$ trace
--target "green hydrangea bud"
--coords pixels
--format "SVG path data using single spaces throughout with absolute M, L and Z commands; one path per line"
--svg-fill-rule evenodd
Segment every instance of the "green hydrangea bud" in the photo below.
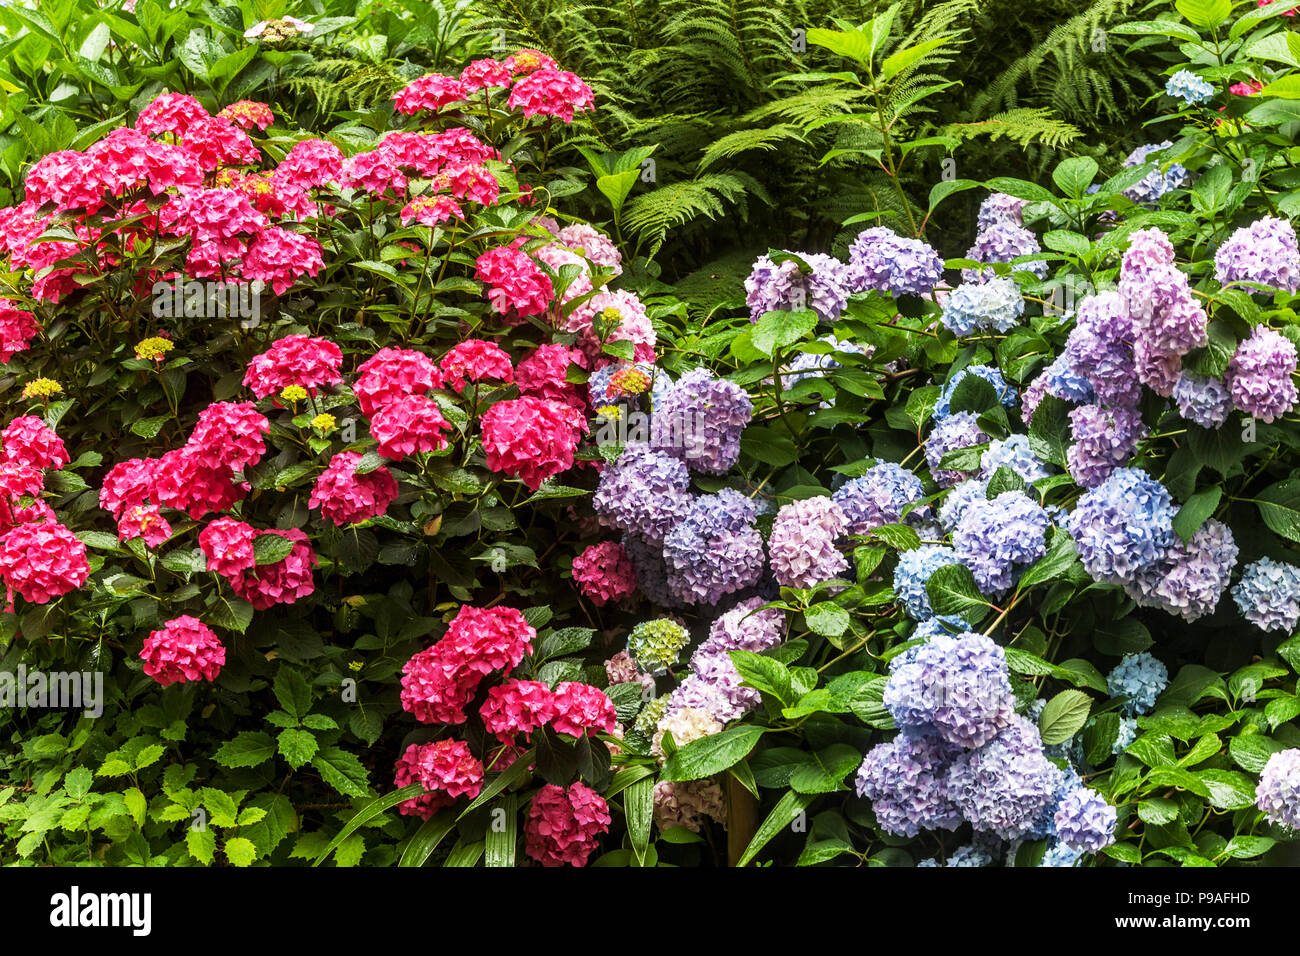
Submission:
M 690 633 L 683 627 L 670 619 L 662 618 L 637 624 L 630 633 L 628 641 L 628 652 L 640 667 L 651 674 L 663 671 L 677 663 L 680 653 L 690 640 Z
M 668 694 L 650 700 L 642 709 L 635 721 L 633 729 L 638 734 L 648 740 L 652 739 L 666 710 L 668 702 Z

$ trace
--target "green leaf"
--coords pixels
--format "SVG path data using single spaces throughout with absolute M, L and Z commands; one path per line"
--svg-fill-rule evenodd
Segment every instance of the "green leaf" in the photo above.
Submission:
M 769 358 L 804 339 L 816 327 L 818 315 L 810 309 L 789 311 L 780 310 L 768 312 L 761 316 L 751 330 L 751 341 L 754 347 Z
M 188 852 L 196 861 L 206 866 L 211 864 L 215 854 L 216 846 L 216 835 L 213 830 L 205 828 L 201 830 L 187 829 L 185 836 L 185 843 Z
M 68 795 L 75 800 L 81 800 L 89 793 L 93 784 L 93 776 L 90 770 L 85 767 L 76 767 L 66 775 L 63 786 Z
M 1249 777 L 1237 771 L 1214 769 L 1200 770 L 1197 775 L 1208 790 L 1208 800 L 1215 809 L 1227 811 L 1246 809 L 1255 805 L 1255 784 Z
M 232 865 L 238 867 L 246 867 L 252 864 L 258 857 L 257 847 L 250 840 L 244 837 L 234 837 L 226 840 L 223 850 L 227 858 Z
M 996 177 L 984 183 L 991 191 L 1003 193 L 1033 202 L 1043 202 L 1056 204 L 1057 198 L 1048 190 L 1034 183 L 1008 177 Z
M 1268 487 L 1257 496 L 1256 502 L 1262 518 L 1271 530 L 1293 541 L 1300 541 L 1300 477 L 1284 480 Z
M 672 782 L 699 780 L 725 770 L 746 757 L 753 749 L 766 728 L 749 725 L 741 725 L 693 741 L 680 748 L 665 763 L 659 779 Z
M 596 180 L 597 189 L 610 200 L 616 217 L 620 214 L 627 197 L 640 177 L 642 171 L 638 167 L 632 169 L 600 176 Z
M 311 689 L 305 677 L 296 669 L 282 666 L 277 673 L 273 685 L 274 694 L 281 707 L 288 713 L 300 721 L 309 712 L 311 705 Z
M 1189 542 L 1210 516 L 1214 514 L 1222 497 L 1222 487 L 1214 486 L 1193 495 L 1184 503 L 1173 520 L 1173 529 L 1185 543 Z M 1300 482 L 1296 482 L 1298 490 L 1300 488 Z
M 909 525 L 901 524 L 889 524 L 872 529 L 869 533 L 899 551 L 911 550 L 920 547 L 921 540 L 917 531 Z
M 1232 737 L 1229 744 L 1229 754 L 1234 762 L 1243 769 L 1255 773 L 1261 772 L 1273 754 L 1285 749 L 1283 745 L 1262 734 L 1246 734 Z
M 1044 708 L 1039 721 L 1042 740 L 1045 745 L 1053 745 L 1063 743 L 1069 740 L 1082 728 L 1088 717 L 1093 700 L 1086 694 L 1073 688 L 1059 693 L 1049 700 Z
M 368 772 L 355 755 L 336 746 L 330 746 L 317 753 L 311 761 L 311 765 L 320 772 L 323 780 L 341 794 L 352 797 L 364 797 L 370 793 Z
M 258 731 L 244 731 L 232 739 L 223 743 L 213 756 L 214 760 L 222 766 L 229 768 L 245 768 L 259 765 L 274 756 L 276 749 L 275 741 L 266 733 Z
M 1039 584 L 1062 578 L 1079 561 L 1073 538 L 1062 528 L 1053 526 L 1046 554 L 1027 568 L 1020 578 L 1017 587 L 1022 591 Z
M 646 851 L 649 844 L 653 815 L 655 781 L 651 778 L 645 778 L 634 783 L 625 790 L 623 799 L 629 838 L 635 858 L 640 866 L 645 866 Z
M 793 698 L 790 673 L 786 666 L 773 658 L 747 651 L 730 651 L 730 656 L 738 672 L 745 683 L 763 692 L 770 694 L 784 705 L 789 704 Z
M 1232 14 L 1232 0 L 1175 0 L 1175 6 L 1179 13 L 1193 25 L 1204 30 L 1210 30 L 1224 23 Z
M 289 538 L 268 532 L 261 534 L 254 538 L 253 549 L 256 562 L 258 566 L 278 563 L 284 560 L 293 550 L 294 542 Z
M 425 822 L 407 844 L 398 863 L 398 867 L 419 867 L 423 865 L 446 835 L 455 828 L 456 818 L 455 813 L 449 808 L 441 811 Z M 416 795 L 423 791 L 419 785 L 415 784 Z
M 848 628 L 850 624 L 850 617 L 848 612 L 843 608 L 831 602 L 821 602 L 811 606 L 805 610 L 804 615 L 808 628 L 815 633 L 827 637 L 837 637 L 843 634 Z
M 424 787 L 418 783 L 414 783 L 369 801 L 345 824 L 343 828 L 316 857 L 312 862 L 312 866 L 318 866 L 349 836 L 359 828 L 398 804 L 421 795 L 425 792 Z
M 319 745 L 314 735 L 310 731 L 294 728 L 287 728 L 281 732 L 278 738 L 278 744 L 279 752 L 295 771 L 308 762 L 316 753 Z
M 514 867 L 517 841 L 518 798 L 514 793 L 504 795 L 499 805 L 493 808 L 487 830 L 484 835 L 483 852 L 485 866 L 491 868 Z
M 1091 184 L 1099 169 L 1098 162 L 1089 156 L 1080 156 L 1066 159 L 1057 166 L 1052 175 L 1054 181 L 1064 194 L 1076 199 L 1081 199 L 1086 193 L 1087 187 Z
M 791 775 L 790 786 L 797 792 L 808 794 L 828 793 L 844 789 L 844 778 L 855 770 L 862 761 L 862 754 L 855 748 L 846 744 L 833 744 L 827 748 L 810 755 L 810 760 L 797 768 Z
M 960 563 L 938 567 L 926 582 L 926 591 L 933 610 L 938 616 L 953 615 L 961 616 L 968 621 L 977 620 L 989 605 L 980 593 L 970 570 Z
M 1068 417 L 1069 407 L 1065 402 L 1051 395 L 1045 395 L 1035 410 L 1030 424 L 1029 435 L 1031 449 L 1040 459 L 1063 468 L 1067 467 L 1066 452 L 1071 431 Z
M 811 794 L 800 794 L 793 791 L 787 791 L 755 833 L 750 843 L 738 861 L 737 866 L 744 867 L 779 833 L 803 813 L 816 797 Z

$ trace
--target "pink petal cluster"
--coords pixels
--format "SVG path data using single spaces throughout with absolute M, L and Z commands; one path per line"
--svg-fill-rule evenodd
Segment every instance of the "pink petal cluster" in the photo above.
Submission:
M 607 802 L 601 795 L 579 781 L 565 788 L 548 783 L 533 797 L 525 827 L 525 850 L 530 857 L 545 867 L 571 866 L 582 867 L 597 848 L 598 838 L 608 830 L 612 821 Z
M 466 99 L 467 91 L 462 80 L 440 74 L 430 74 L 413 81 L 393 96 L 396 111 L 410 116 L 422 111 L 435 112 L 450 104 L 462 102 Z
M 342 379 L 340 372 L 342 353 L 336 344 L 326 339 L 294 334 L 279 339 L 266 351 L 252 358 L 243 381 L 259 399 L 277 394 L 289 385 L 299 385 L 314 395 L 319 385 L 339 383 Z
M 259 462 L 266 450 L 263 438 L 270 430 L 270 423 L 251 402 L 215 402 L 201 412 L 185 446 L 191 458 L 207 468 L 241 471 Z
M 8 604 L 11 609 L 15 591 L 30 603 L 44 604 L 80 587 L 87 579 L 90 572 L 85 545 L 65 526 L 52 520 L 39 523 L 18 525 L 0 537 L 0 575 L 6 587 Z
M 553 697 L 553 714 L 551 725 L 556 731 L 575 737 L 589 736 L 598 731 L 613 733 L 617 719 L 616 709 L 607 695 L 600 689 L 583 682 L 561 682 L 557 687 Z
M 324 266 L 321 246 L 314 238 L 273 226 L 262 231 L 250 245 L 242 263 L 243 277 L 250 280 L 260 280 L 269 285 L 277 295 L 281 295 L 291 287 L 295 279 L 305 276 L 316 277 Z
M 358 367 L 359 376 L 353 386 L 363 413 L 369 416 L 399 398 L 410 395 L 422 395 L 431 389 L 444 387 L 441 374 L 432 360 L 422 353 L 414 350 L 385 347 Z
M 576 222 L 566 226 L 556 233 L 558 239 L 571 249 L 580 252 L 590 261 L 601 267 L 614 270 L 616 276 L 621 273 L 621 254 L 612 240 L 587 223 Z
M 399 492 L 398 485 L 388 468 L 381 467 L 365 474 L 357 474 L 356 468 L 363 455 L 355 452 L 341 452 L 333 457 L 326 469 L 317 480 L 310 495 L 309 508 L 320 508 L 323 516 L 339 526 L 363 521 L 383 515 Z
M 0 363 L 8 363 L 14 354 L 27 350 L 32 339 L 42 331 L 41 326 L 32 312 L 15 308 L 11 300 L 0 300 Z
M 227 119 L 246 130 L 250 130 L 255 127 L 263 131 L 274 122 L 274 116 L 270 107 L 264 103 L 246 100 L 238 100 L 219 111 L 218 116 Z
M 440 364 L 441 371 L 447 382 L 458 392 L 462 392 L 468 382 L 478 382 L 486 380 L 508 383 L 513 381 L 514 371 L 508 354 L 494 342 L 478 339 L 470 339 L 453 346 L 443 357 Z
M 1253 328 L 1251 336 L 1239 344 L 1229 364 L 1226 379 L 1234 405 L 1237 409 L 1270 424 L 1296 407 L 1298 395 L 1294 379 L 1297 368 L 1297 350 L 1295 344 L 1280 333 L 1264 325 L 1258 325 Z
M 555 715 L 555 696 L 545 682 L 512 679 L 490 689 L 486 699 L 479 712 L 486 731 L 507 742 L 513 742 L 513 734 L 520 733 L 528 740 L 532 732 L 549 723 Z
M 600 607 L 611 601 L 619 601 L 631 596 L 636 591 L 636 579 L 635 570 L 621 544 L 613 541 L 605 541 L 589 546 L 573 559 L 572 573 L 582 595 Z
M 425 744 L 410 744 L 396 763 L 394 784 L 398 789 L 417 782 L 429 792 L 398 804 L 400 814 L 417 816 L 427 820 L 439 810 L 453 805 L 460 796 L 476 797 L 481 791 L 484 774 L 483 764 L 472 755 L 467 744 L 456 740 L 447 739 Z
M 570 346 L 556 343 L 541 345 L 520 362 L 515 371 L 515 382 L 521 394 L 548 400 L 585 410 L 585 404 L 577 385 L 567 381 L 570 367 L 575 366 L 584 370 L 588 362 L 581 351 Z
M 147 494 L 157 504 L 185 512 L 196 521 L 210 512 L 223 513 L 243 498 L 249 489 L 248 483 L 236 485 L 229 470 L 210 466 L 201 460 L 201 451 L 189 445 L 163 454 L 152 474 Z
M 521 110 L 526 117 L 539 116 L 555 117 L 566 123 L 572 123 L 574 112 L 588 110 L 594 106 L 594 97 L 589 86 L 574 73 L 552 69 L 539 69 L 517 81 L 511 91 L 508 101 L 509 108 Z
M 159 508 L 156 504 L 133 505 L 125 511 L 118 523 L 119 542 L 140 538 L 151 548 L 156 548 L 170 539 L 173 532 L 169 522 L 162 515 Z
M 319 139 L 307 139 L 297 142 L 276 168 L 274 177 L 303 188 L 318 187 L 338 180 L 341 174 L 343 161 L 342 152 L 332 143 Z
M 206 525 L 198 537 L 200 549 L 205 556 L 208 570 L 230 579 L 238 576 L 256 565 L 253 543 L 259 532 L 250 525 L 237 519 L 223 516 L 215 519 Z
M 644 304 L 635 294 L 624 290 L 598 293 L 581 305 L 576 311 L 591 319 L 581 330 L 580 346 L 593 361 L 600 360 L 607 364 L 615 359 L 602 352 L 602 342 L 591 322 L 600 317 L 606 328 L 604 342 L 628 341 L 634 344 L 633 361 L 638 362 L 653 362 L 656 356 L 655 349 L 657 336 Z
M 461 85 L 469 92 L 490 87 L 508 88 L 514 80 L 511 71 L 504 63 L 492 58 L 483 58 L 472 62 L 461 71 L 460 78 Z
M 525 396 L 517 399 L 495 403 L 482 417 L 482 440 L 488 468 L 518 478 L 535 492 L 546 479 L 573 467 L 575 449 L 586 426 L 582 415 L 572 406 L 545 399 Z
M 192 615 L 183 615 L 167 622 L 162 629 L 153 631 L 144 642 L 140 655 L 144 663 L 144 673 L 153 678 L 163 687 L 176 683 L 185 683 L 201 679 L 212 681 L 217 677 L 226 659 L 225 647 L 213 631 Z
M 554 296 L 551 280 L 528 254 L 513 246 L 505 246 L 489 250 L 480 255 L 476 261 L 476 277 L 488 287 L 486 295 L 493 308 L 503 315 L 513 313 L 519 316 L 539 315 L 545 312 Z
M 58 469 L 69 463 L 70 458 L 62 440 L 39 417 L 28 415 L 13 419 L 0 433 L 1 458 L 11 461 L 22 461 L 37 469 L 53 468 Z
M 424 195 L 413 200 L 401 210 L 400 217 L 404 226 L 414 222 L 430 227 L 434 227 L 451 219 L 464 220 L 464 214 L 462 209 L 452 196 L 444 195 Z
M 318 562 L 305 533 L 298 529 L 277 530 L 273 529 L 261 533 L 281 536 L 293 542 L 292 550 L 286 557 L 275 563 L 254 566 L 228 579 L 231 589 L 238 596 L 248 601 L 255 610 L 265 610 L 277 604 L 290 604 L 315 592 L 312 568 Z
M 417 453 L 442 450 L 449 446 L 443 433 L 451 428 L 443 417 L 437 403 L 423 395 L 411 394 L 396 398 L 379 409 L 371 418 L 370 431 L 377 444 L 377 453 L 393 460 L 400 460 Z
M 161 133 L 168 133 L 178 136 L 182 135 L 192 126 L 199 125 L 210 119 L 210 113 L 193 97 L 185 94 L 171 93 L 162 93 L 140 112 L 135 124 L 136 130 L 151 136 Z

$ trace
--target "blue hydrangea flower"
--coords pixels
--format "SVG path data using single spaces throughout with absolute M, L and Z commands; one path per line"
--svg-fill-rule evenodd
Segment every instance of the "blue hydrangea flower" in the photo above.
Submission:
M 1047 554 L 1046 533 L 1051 521 L 1043 508 L 1023 492 L 1013 490 L 1002 493 L 992 500 L 974 499 L 965 510 L 953 534 L 953 548 L 958 560 L 970 569 L 981 592 L 992 595 L 1001 595 L 1013 587 L 1022 569 Z
M 1056 834 L 1060 841 L 1070 847 L 1094 854 L 1115 842 L 1114 828 L 1117 822 L 1117 811 L 1097 791 L 1084 787 L 1079 787 L 1066 796 L 1055 813 Z
M 1225 422 L 1232 409 L 1232 399 L 1228 388 L 1222 380 L 1208 377 L 1198 376 L 1184 370 L 1175 384 L 1172 395 L 1182 417 L 1202 427 L 1216 429 Z
M 960 383 L 967 375 L 971 374 L 983 379 L 992 385 L 1001 404 L 1009 410 L 1014 409 L 1020 401 L 1014 389 L 1007 384 L 1000 370 L 987 365 L 971 365 L 963 368 L 956 372 L 943 387 L 933 412 L 933 416 L 936 421 L 949 417 L 952 413 L 950 402 L 953 394 Z
M 887 524 L 896 524 L 903 520 L 905 508 L 922 500 L 925 496 L 924 485 L 916 475 L 895 463 L 883 462 L 870 467 L 863 475 L 847 481 L 834 491 L 832 498 L 846 516 L 848 534 L 863 534 Z
M 1122 711 L 1129 715 L 1149 713 L 1155 706 L 1158 697 L 1168 685 L 1168 671 L 1164 664 L 1148 652 L 1126 654 L 1120 662 L 1107 676 L 1107 690 L 1113 698 L 1125 697 L 1129 698 L 1122 706 Z
M 993 858 L 987 851 L 974 845 L 964 845 L 952 851 L 944 865 L 948 867 L 987 867 L 993 865 Z
M 932 476 L 941 487 L 952 487 L 975 472 L 941 468 L 943 456 L 954 450 L 977 446 L 988 441 L 989 437 L 979 426 L 977 414 L 970 411 L 955 412 L 936 421 L 925 443 L 925 454 Z
M 1277 630 L 1291 632 L 1300 622 L 1300 567 L 1264 557 L 1247 566 L 1239 582 L 1232 590 L 1234 600 L 1245 619 L 1264 631 Z
M 963 820 L 947 796 L 946 773 L 961 750 L 934 734 L 898 735 L 891 741 L 878 745 L 865 755 L 855 778 L 855 788 L 858 795 L 871 801 L 879 825 L 886 832 L 900 836 L 915 836 L 923 829 L 956 829 Z
M 621 543 L 636 574 L 638 589 L 653 603 L 663 607 L 673 607 L 680 606 L 682 602 L 668 590 L 667 569 L 664 562 L 662 545 L 650 542 L 637 534 L 629 533 L 623 536 Z
M 1114 471 L 1102 484 L 1083 495 L 1066 520 L 1066 527 L 1074 539 L 1082 564 L 1096 581 L 1121 584 L 1134 580 L 1139 571 L 1158 560 L 1173 543 L 1174 535 L 1172 522 L 1177 510 L 1169 493 L 1158 481 L 1136 468 L 1121 468 Z
M 1021 434 L 1012 434 L 1006 440 L 994 440 L 981 457 L 981 478 L 991 479 L 999 467 L 1006 467 L 1016 473 L 1028 484 L 1048 476 L 1049 472 L 1046 466 L 1032 451 L 1028 436 Z
M 1187 169 L 1180 164 L 1173 163 L 1163 172 L 1157 167 L 1136 184 L 1122 193 L 1135 203 L 1153 205 L 1163 194 L 1187 184 L 1190 178 Z M 1174 144 L 1167 140 L 1156 144 L 1149 144 L 1136 148 L 1125 160 L 1122 167 L 1129 168 L 1146 163 L 1151 155 L 1169 148 Z
M 609 527 L 639 535 L 650 543 L 661 543 L 664 536 L 682 520 L 690 506 L 689 486 L 690 480 L 686 466 L 675 458 L 655 452 L 646 445 L 628 445 L 617 459 L 603 470 L 593 501 L 593 508 L 602 523 Z
M 764 564 L 763 542 L 756 526 L 757 509 L 752 500 L 733 489 L 725 488 L 716 494 L 699 496 L 679 525 L 665 536 L 663 553 L 669 591 L 683 602 L 716 604 L 723 596 L 755 585 L 761 576 Z
M 1074 867 L 1083 856 L 1083 851 L 1069 846 L 1059 841 L 1053 841 L 1048 847 L 1038 867 Z
M 722 475 L 738 461 L 740 435 L 752 417 L 753 407 L 748 395 L 741 386 L 716 376 L 707 368 L 698 368 L 685 373 L 656 405 L 651 421 L 651 445 L 656 451 L 683 460 L 690 469 Z
M 849 249 L 848 281 L 853 292 L 877 291 L 895 296 L 912 295 L 920 296 L 930 294 L 941 280 L 943 273 L 943 260 L 933 248 L 920 240 L 902 237 L 886 227 L 874 227 L 861 232 Z
M 957 527 L 966 510 L 972 502 L 987 499 L 987 478 L 968 478 L 951 489 L 939 510 L 939 522 L 943 530 L 952 531 Z
M 960 618 L 950 615 L 930 617 L 918 623 L 911 634 L 911 639 L 930 639 L 937 636 L 953 636 L 967 632 L 968 624 Z
M 1116 740 L 1112 748 L 1112 754 L 1117 755 L 1123 753 L 1137 737 L 1138 729 L 1135 717 L 1127 716 L 1120 716 L 1119 729 Z
M 1192 105 L 1204 102 L 1212 97 L 1215 91 L 1213 85 L 1188 70 L 1184 69 L 1176 72 L 1168 78 L 1165 87 L 1166 94 L 1184 100 L 1187 104 Z
M 1090 381 L 1078 372 L 1072 363 L 1068 352 L 1063 352 L 1036 377 L 1024 391 L 1022 398 L 1022 413 L 1026 422 L 1030 422 L 1035 411 L 1044 396 L 1048 394 L 1065 402 L 1084 403 L 1095 401 L 1096 396 Z
M 952 549 L 937 545 L 924 545 L 900 553 L 893 580 L 893 587 L 896 599 L 913 619 L 922 620 L 934 615 L 926 590 L 926 582 L 939 567 L 959 563 Z
M 882 702 L 897 724 L 906 733 L 927 733 L 932 729 L 949 742 L 967 748 L 979 747 L 999 733 L 1013 719 L 1015 700 L 1011 690 L 1003 649 L 987 637 L 970 631 L 954 636 L 938 635 L 893 659 Z
M 964 754 L 955 761 L 948 775 L 948 794 L 974 830 L 992 833 L 1004 839 L 1013 840 L 1025 836 L 1059 789 L 1062 771 L 1045 756 L 1037 728 L 1023 717 L 1013 715 L 1003 730 L 985 744 Z
M 1009 277 L 994 277 L 983 283 L 963 283 L 944 298 L 941 323 L 958 337 L 967 336 L 979 329 L 1005 333 L 1017 326 L 1024 311 L 1024 300 L 1018 285 Z
M 1292 831 L 1300 829 L 1300 749 L 1292 748 L 1271 755 L 1262 772 L 1256 791 L 1256 805 L 1270 822 Z

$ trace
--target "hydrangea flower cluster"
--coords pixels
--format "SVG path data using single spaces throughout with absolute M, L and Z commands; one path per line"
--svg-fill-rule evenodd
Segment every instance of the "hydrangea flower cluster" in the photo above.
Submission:
M 932 247 L 920 240 L 902 237 L 886 227 L 873 227 L 859 234 L 850 247 L 847 277 L 852 292 L 876 291 L 898 297 L 906 295 L 924 296 L 932 293 L 943 277 L 943 260 Z
M 756 585 L 762 573 L 764 564 L 763 542 L 756 525 L 757 509 L 753 501 L 733 489 L 724 488 L 719 493 L 697 497 L 680 523 L 664 537 L 663 558 L 666 566 L 668 590 L 682 602 L 716 604 L 722 596 Z
M 686 465 L 674 457 L 654 451 L 648 445 L 627 445 L 617 460 L 604 469 L 592 503 L 596 514 L 606 526 L 634 534 L 651 544 L 661 544 L 665 536 L 683 520 L 691 506 L 690 479 Z
M 1297 369 L 1297 350 L 1295 344 L 1275 330 L 1258 324 L 1248 338 L 1239 343 L 1229 364 L 1226 381 L 1234 406 L 1239 410 L 1269 423 L 1294 409 L 1300 396 L 1293 379 Z
M 1278 630 L 1290 633 L 1300 622 L 1300 567 L 1263 557 L 1246 567 L 1239 582 L 1232 590 L 1233 599 L 1246 620 L 1265 631 Z
M 1190 622 L 1214 612 L 1222 595 L 1228 586 L 1230 575 L 1236 563 L 1238 549 L 1230 529 L 1220 521 L 1208 520 L 1186 543 L 1176 538 L 1171 547 L 1155 562 L 1139 571 L 1132 582 L 1125 584 L 1125 590 L 1139 605 L 1159 607 Z
M 574 558 L 572 567 L 573 577 L 584 597 L 597 606 L 626 599 L 634 593 L 636 588 L 635 571 L 622 545 L 617 542 L 607 541 L 589 546 Z
M 724 792 L 716 779 L 708 779 L 682 782 L 659 781 L 655 784 L 653 792 L 653 820 L 661 832 L 673 826 L 681 826 L 698 834 L 705 818 L 724 823 L 726 816 L 726 802 Z
M 992 193 L 982 201 L 978 212 L 977 231 L 982 232 L 995 225 L 1008 224 L 1016 226 L 1023 226 L 1023 211 L 1029 201 L 1002 193 Z
M 1010 721 L 1014 713 L 1014 699 L 1008 678 L 1004 653 L 991 639 L 979 634 L 965 632 L 958 635 L 937 635 L 926 643 L 901 654 L 891 662 L 890 676 L 883 694 L 883 703 L 898 726 L 908 732 L 933 731 L 950 743 L 967 748 L 978 747 L 990 740 Z
M 1270 822 L 1291 831 L 1300 829 L 1300 749 L 1292 748 L 1272 753 L 1263 769 L 1256 790 L 1256 805 Z
M 460 796 L 475 797 L 481 792 L 484 775 L 483 764 L 472 755 L 467 744 L 458 740 L 445 739 L 434 743 L 409 745 L 396 763 L 394 785 L 399 789 L 413 783 L 419 783 L 427 792 L 398 804 L 398 812 L 427 820 L 439 810 L 453 805 Z
M 1168 79 L 1165 86 L 1165 91 L 1169 96 L 1181 99 L 1187 104 L 1192 105 L 1204 102 L 1214 96 L 1214 88 L 1212 84 L 1186 69 L 1175 71 Z
M 939 545 L 924 545 L 902 552 L 899 556 L 893 579 L 893 588 L 896 598 L 911 617 L 917 620 L 924 620 L 934 615 L 925 586 L 933 572 L 946 565 L 959 563 L 956 555 L 952 549 Z
M 822 319 L 833 321 L 839 317 L 851 293 L 848 266 L 831 256 L 818 253 L 798 256 L 811 268 L 805 273 L 797 259 L 787 259 L 775 264 L 768 255 L 759 256 L 745 281 L 746 299 L 752 321 L 757 322 L 766 312 L 811 309 Z
M 143 671 L 162 687 L 201 679 L 209 681 L 215 680 L 226 660 L 226 649 L 213 631 L 192 615 L 182 615 L 167 622 L 162 629 L 153 631 L 145 641 L 139 655 L 144 662 Z
M 994 440 L 980 458 L 980 478 L 990 479 L 999 468 L 1007 468 L 1018 475 L 1028 484 L 1049 476 L 1048 467 L 1033 453 L 1027 436 L 1022 434 L 1011 434 L 1005 440 Z M 948 502 L 952 501 L 954 495 L 949 495 Z
M 1123 194 L 1137 204 L 1155 205 L 1163 194 L 1188 184 L 1190 177 L 1186 168 L 1177 163 L 1172 163 L 1162 172 L 1159 165 L 1136 184 L 1124 190 Z M 1148 163 L 1152 155 L 1172 147 L 1172 141 L 1163 141 L 1159 143 L 1143 145 L 1132 151 L 1126 158 L 1123 164 L 1123 168 L 1130 168 Z
M 982 283 L 964 282 L 944 298 L 941 319 L 944 326 L 959 337 L 968 336 L 978 330 L 1006 333 L 1017 326 L 1024 311 L 1024 299 L 1015 281 L 1009 277 L 995 276 Z
M 356 472 L 363 455 L 356 452 L 341 452 L 332 458 L 312 489 L 308 504 L 312 508 L 320 508 L 322 515 L 338 526 L 361 522 L 383 515 L 399 493 L 398 485 L 391 472 L 383 466 L 366 473 Z
M 545 867 L 571 866 L 582 867 L 597 848 L 599 837 L 608 830 L 612 822 L 606 801 L 600 794 L 579 781 L 565 787 L 546 783 L 532 799 L 524 829 L 526 854 Z
M 1225 421 L 1234 406 L 1229 389 L 1222 380 L 1193 374 L 1184 370 L 1175 384 L 1171 397 L 1177 405 L 1180 416 L 1206 429 L 1218 429 Z
M 964 257 L 983 264 L 1000 263 L 1010 263 L 1018 257 L 1041 253 L 1042 249 L 1036 237 L 1031 231 L 1013 223 L 1004 221 L 986 228 L 979 232 L 974 243 Z M 995 277 L 996 273 L 992 268 L 969 268 L 961 270 L 963 282 L 971 283 L 985 281 Z M 1047 262 L 1039 260 L 1013 265 L 1013 271 L 1029 271 L 1040 280 L 1047 277 Z
M 1095 580 L 1118 584 L 1132 581 L 1140 571 L 1159 560 L 1173 543 L 1174 537 L 1172 522 L 1177 510 L 1169 493 L 1160 483 L 1137 468 L 1118 468 L 1096 488 L 1084 494 L 1066 520 L 1066 526 L 1074 539 L 1082 563 Z
M 830 497 L 812 497 L 787 504 L 778 511 L 768 541 L 770 566 L 776 582 L 783 587 L 810 588 L 823 581 L 838 577 L 849 566 L 846 557 L 837 549 L 837 542 L 846 534 L 848 519 L 837 503 Z
M 482 440 L 488 468 L 519 479 L 535 492 L 546 479 L 568 470 L 574 463 L 574 454 L 586 425 L 584 418 L 569 404 L 527 395 L 517 399 L 495 402 L 481 418 Z
M 1294 294 L 1300 287 L 1300 248 L 1294 228 L 1288 220 L 1266 215 L 1247 226 L 1237 229 L 1215 254 L 1215 271 L 1219 282 L 1225 285 L 1237 282 L 1255 283 L 1275 289 L 1280 289 Z
M 992 500 L 976 498 L 965 508 L 953 534 L 953 549 L 958 560 L 970 569 L 981 592 L 992 595 L 1001 594 L 1013 587 L 1022 569 L 1046 554 L 1046 533 L 1050 520 L 1045 510 L 1022 491 L 1005 491 Z
M 1134 232 L 1122 260 L 1119 292 L 1132 319 L 1135 357 L 1139 379 L 1160 395 L 1169 397 L 1179 375 L 1182 355 L 1207 343 L 1207 315 L 1193 295 L 1187 277 L 1175 266 L 1173 245 L 1161 230 L 1152 228 Z
M 974 472 L 941 467 L 944 456 L 953 451 L 977 446 L 988 441 L 990 437 L 979 427 L 977 414 L 971 411 L 962 411 L 937 419 L 924 447 L 926 459 L 935 480 L 941 487 L 953 487 Z
M 908 506 L 918 504 L 926 495 L 920 478 L 895 463 L 881 461 L 868 469 L 861 476 L 848 480 L 833 492 L 832 499 L 845 517 L 845 533 L 861 535 L 884 525 L 898 523 L 904 519 L 904 511 Z
M 679 623 L 666 617 L 637 624 L 629 633 L 627 650 L 629 655 L 642 670 L 650 674 L 661 673 L 677 663 L 682 651 L 690 641 L 690 632 Z
M 1114 831 L 1117 821 L 1117 811 L 1096 791 L 1079 786 L 1063 798 L 1055 812 L 1054 819 L 1057 839 L 1070 848 L 1096 854 L 1115 841 Z
M 697 368 L 681 376 L 656 405 L 651 424 L 651 444 L 656 450 L 684 461 L 692 469 L 712 474 L 724 474 L 738 461 L 740 435 L 753 416 L 753 405 L 746 391 L 734 383 L 717 377 L 706 368 Z
M 1073 442 L 1067 452 L 1067 463 L 1070 474 L 1081 487 L 1095 488 L 1111 475 L 1115 469 L 1127 463 L 1133 455 L 1139 442 L 1148 435 L 1148 430 L 1137 409 L 1124 406 L 1109 409 L 1100 405 L 1082 405 L 1072 410 L 1069 415 Z
M 1127 715 L 1147 714 L 1154 708 L 1158 697 L 1168 685 L 1168 670 L 1162 662 L 1147 652 L 1126 654 L 1107 676 L 1107 689 L 1113 698 L 1128 698 L 1121 707 Z

